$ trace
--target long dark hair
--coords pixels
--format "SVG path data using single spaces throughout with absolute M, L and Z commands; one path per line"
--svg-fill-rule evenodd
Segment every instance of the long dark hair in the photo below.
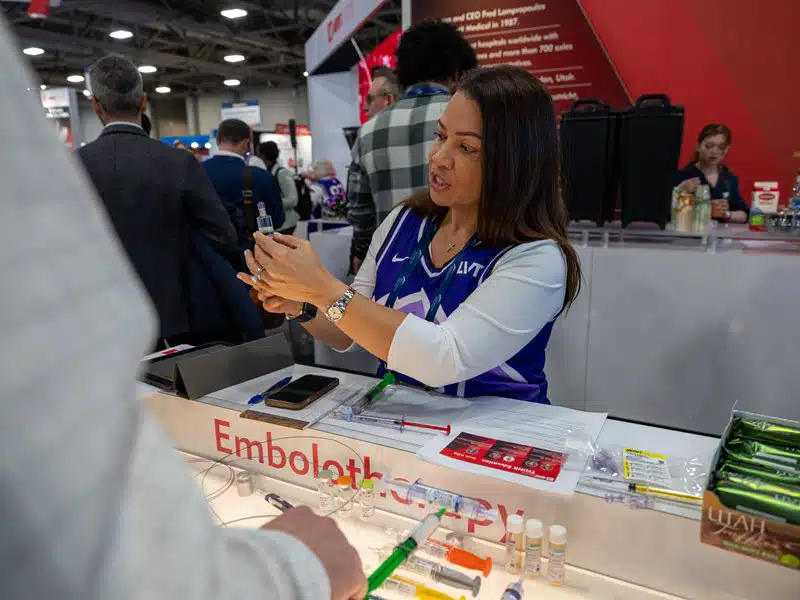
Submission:
M 703 143 L 706 139 L 717 135 L 721 135 L 725 137 L 727 146 L 730 146 L 732 139 L 732 134 L 730 128 L 723 124 L 714 123 L 705 126 L 698 135 L 697 144 L 698 146 Z M 699 161 L 699 152 L 696 150 L 692 156 L 691 163 L 693 164 Z M 720 170 L 723 171 L 727 169 L 724 165 L 720 165 Z
M 541 82 L 521 68 L 503 66 L 474 70 L 460 84 L 459 91 L 478 104 L 482 117 L 482 186 L 480 199 L 477 238 L 489 246 L 513 245 L 538 240 L 554 239 L 566 257 L 567 275 L 564 307 L 568 308 L 578 295 L 581 285 L 581 270 L 578 257 L 568 240 L 567 230 L 568 216 L 560 191 L 560 162 L 556 115 L 550 94 Z M 405 203 L 412 211 L 424 216 L 439 216 L 448 210 L 434 203 L 427 189 L 408 199 Z

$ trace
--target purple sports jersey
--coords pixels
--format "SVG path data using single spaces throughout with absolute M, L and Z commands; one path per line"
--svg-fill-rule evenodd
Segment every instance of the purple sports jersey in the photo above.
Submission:
M 466 381 L 449 385 L 439 391 L 454 396 L 469 397 L 492 395 L 548 404 L 547 383 L 544 371 L 545 351 L 553 326 L 552 320 L 519 352 L 501 365 Z M 385 304 L 404 267 L 404 263 L 409 260 L 424 232 L 426 220 L 404 208 L 400 211 L 376 257 L 377 271 L 373 300 Z M 459 266 L 433 320 L 434 324 L 442 322 L 489 276 L 497 262 L 511 247 L 490 247 L 479 244 L 464 250 Z M 441 283 L 446 269 L 437 269 L 433 266 L 429 251 L 425 251 L 419 263 L 411 272 L 397 295 L 393 308 L 424 319 Z M 420 385 L 417 381 L 398 373 L 398 379 L 408 383 Z M 383 374 L 386 367 L 382 362 L 379 374 Z

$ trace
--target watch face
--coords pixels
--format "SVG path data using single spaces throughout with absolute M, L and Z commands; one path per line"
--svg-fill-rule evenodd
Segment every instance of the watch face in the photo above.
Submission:
M 343 315 L 342 309 L 338 306 L 332 306 L 328 308 L 327 315 L 329 319 L 333 321 L 337 321 L 341 319 Z

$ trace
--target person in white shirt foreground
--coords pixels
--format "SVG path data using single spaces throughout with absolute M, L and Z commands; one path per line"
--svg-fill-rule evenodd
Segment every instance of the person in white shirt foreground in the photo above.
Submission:
M 367 589 L 359 558 L 332 520 L 315 516 L 306 508 L 292 510 L 259 530 L 224 529 L 213 524 L 205 499 L 158 425 L 135 398 L 135 380 L 139 362 L 156 332 L 154 313 L 102 207 L 75 158 L 64 149 L 30 90 L 39 87 L 20 65 L 18 47 L 0 17 L 0 68 L 5 84 L 0 91 L 1 151 L 0 258 L 3 276 L 0 309 L 0 500 L 4 517 L 0 526 L 0 598 L 7 600 L 200 600 L 269 598 L 278 600 L 362 599 Z
M 542 83 L 522 69 L 506 66 L 474 71 L 467 75 L 443 112 L 429 158 L 430 187 L 396 207 L 374 234 L 367 256 L 350 289 L 324 269 L 309 242 L 288 236 L 256 236 L 255 255 L 246 251 L 249 273 L 238 274 L 241 280 L 257 288 L 266 311 L 283 312 L 301 322 L 319 340 L 341 351 L 356 343 L 383 361 L 380 370 L 391 370 L 405 383 L 429 386 L 456 397 L 499 396 L 541 403 L 549 402 L 544 367 L 545 351 L 555 319 L 577 296 L 581 279 L 578 258 L 567 237 L 567 214 L 560 193 L 557 123 L 551 96 Z

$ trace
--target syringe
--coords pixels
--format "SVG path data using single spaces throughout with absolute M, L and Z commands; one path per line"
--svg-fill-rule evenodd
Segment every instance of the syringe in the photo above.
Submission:
M 473 520 L 484 519 L 494 522 L 499 517 L 497 509 L 488 508 L 476 499 L 464 496 L 417 482 L 405 482 L 394 480 L 388 474 L 383 477 L 383 482 L 407 501 L 411 500 L 446 508 L 452 512 Z
M 522 600 L 523 596 L 523 578 L 520 578 L 519 580 L 509 585 L 501 597 L 501 600 Z
M 441 523 L 441 519 L 446 511 L 442 509 L 436 513 L 431 514 L 424 518 L 395 548 L 389 556 L 373 573 L 368 579 L 368 592 L 372 592 L 379 588 L 395 570 L 409 558 L 417 548 L 427 540 L 434 533 Z
M 442 592 L 435 590 L 424 585 L 402 577 L 394 576 L 386 580 L 383 587 L 388 591 L 392 591 L 398 595 L 407 598 L 413 598 L 421 600 L 455 600 L 450 596 Z M 460 596 L 459 600 L 466 600 L 464 596 Z
M 435 582 L 439 582 L 460 589 L 464 589 L 470 591 L 473 597 L 477 597 L 480 591 L 481 585 L 481 578 L 478 576 L 472 578 L 462 573 L 438 564 L 438 563 L 414 555 L 408 558 L 403 564 L 401 568 L 423 576 Z M 390 547 L 378 551 L 381 560 L 385 560 L 391 554 L 392 548 Z
M 483 558 L 465 550 L 434 540 L 429 540 L 420 546 L 421 551 L 435 558 L 467 569 L 481 572 L 484 577 L 488 577 L 492 569 L 492 559 L 489 557 Z
M 331 417 L 349 422 L 376 426 L 393 429 L 402 432 L 407 428 L 413 428 L 434 431 L 438 431 L 448 436 L 451 429 L 449 425 L 445 426 L 433 425 L 426 424 L 408 421 L 403 417 L 391 417 L 361 414 L 357 415 L 350 413 L 343 408 L 339 408 L 330 413 Z

